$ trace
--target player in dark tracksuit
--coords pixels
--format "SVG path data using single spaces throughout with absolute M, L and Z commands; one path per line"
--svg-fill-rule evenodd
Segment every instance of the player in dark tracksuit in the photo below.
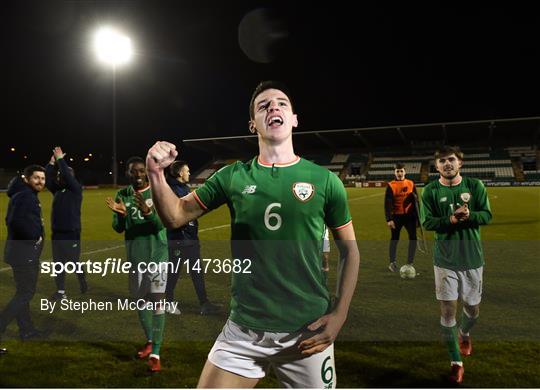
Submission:
M 220 307 L 210 302 L 207 296 L 204 279 L 204 275 L 201 271 L 194 270 L 193 267 L 200 258 L 200 247 L 198 235 L 198 220 L 193 220 L 186 225 L 176 229 L 168 229 L 167 232 L 169 251 L 169 261 L 179 264 L 177 262 L 187 262 L 189 267 L 188 271 L 190 275 L 201 307 L 200 314 L 203 315 L 213 314 L 220 311 Z M 190 189 L 188 185 L 190 172 L 187 163 L 182 161 L 176 161 L 170 166 L 167 179 L 169 185 L 175 194 L 179 197 L 187 196 L 190 192 Z M 177 273 L 175 269 L 168 273 L 168 277 L 166 291 L 166 298 L 169 302 L 174 301 L 174 290 L 182 270 L 180 265 Z M 180 314 L 179 310 L 171 314 Z
M 41 205 L 37 194 L 43 190 L 45 182 L 45 170 L 40 165 L 32 165 L 24 169 L 24 177 L 16 177 L 10 183 L 8 189 L 8 195 L 10 199 L 6 215 L 7 235 L 4 252 L 4 259 L 12 268 L 15 287 L 15 293 L 13 297 L 0 314 L 0 337 L 12 320 L 16 318 L 21 339 L 26 340 L 40 336 L 41 332 L 35 329 L 30 316 L 30 302 L 35 293 L 39 271 L 39 259 L 43 246 L 44 232 L 41 213 Z M 0 354 L 6 353 L 6 349 L 0 347 Z
M 76 179 L 73 172 L 64 159 L 64 153 L 60 147 L 55 147 L 53 156 L 46 168 L 46 186 L 54 196 L 53 200 L 51 221 L 52 229 L 52 243 L 53 261 L 58 262 L 78 262 L 80 258 L 81 211 L 82 199 L 82 186 Z M 55 279 L 57 290 L 50 299 L 57 300 L 66 298 L 65 289 L 65 272 L 60 272 Z M 84 273 L 77 273 L 81 293 L 85 293 L 88 289 Z
M 388 268 L 395 273 L 398 269 L 396 258 L 397 247 L 402 227 L 406 228 L 409 238 L 408 256 L 407 260 L 408 264 L 413 264 L 417 245 L 416 227 L 418 222 L 417 213 L 417 194 L 414 182 L 405 178 L 405 169 L 403 164 L 399 163 L 395 165 L 394 175 L 396 179 L 387 183 L 385 198 L 385 215 L 387 224 L 391 231 L 391 238 L 389 246 L 389 253 L 390 263 Z

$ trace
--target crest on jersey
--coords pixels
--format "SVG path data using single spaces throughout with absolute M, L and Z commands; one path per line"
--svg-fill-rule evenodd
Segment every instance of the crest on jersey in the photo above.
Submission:
M 468 203 L 469 202 L 471 198 L 471 194 L 467 192 L 466 193 L 462 193 L 460 196 L 461 200 L 466 203 Z
M 150 208 L 154 207 L 153 206 L 153 202 L 151 198 L 149 198 L 145 200 L 145 204 Z
M 294 183 L 292 189 L 293 193 L 297 199 L 303 202 L 306 202 L 311 199 L 315 192 L 315 187 L 313 184 L 304 182 L 296 182 L 298 183 Z

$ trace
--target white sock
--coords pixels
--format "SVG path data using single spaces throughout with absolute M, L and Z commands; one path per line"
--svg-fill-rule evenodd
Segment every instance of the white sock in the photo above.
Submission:
M 440 319 L 440 323 L 442 326 L 450 328 L 450 327 L 454 327 L 456 324 L 456 319 L 454 318 L 448 321 L 443 317 L 441 315 Z

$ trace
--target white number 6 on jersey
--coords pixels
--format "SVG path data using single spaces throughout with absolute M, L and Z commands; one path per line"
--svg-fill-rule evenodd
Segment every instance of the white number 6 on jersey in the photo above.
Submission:
M 272 231 L 278 230 L 281 226 L 282 222 L 282 219 L 280 215 L 276 213 L 270 213 L 271 209 L 275 207 L 281 208 L 281 203 L 273 203 L 269 204 L 265 211 L 264 217 L 264 221 L 266 228 Z M 275 219 L 276 223 L 273 225 L 270 224 L 270 219 Z

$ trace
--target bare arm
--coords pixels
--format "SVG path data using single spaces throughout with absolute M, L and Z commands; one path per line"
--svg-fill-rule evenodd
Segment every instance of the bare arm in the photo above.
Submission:
M 313 331 L 319 329 L 323 329 L 320 333 L 300 343 L 299 347 L 303 355 L 310 355 L 324 351 L 329 346 L 333 343 L 346 320 L 350 304 L 356 287 L 360 260 L 360 256 L 356 241 L 353 225 L 351 224 L 344 228 L 333 232 L 337 244 L 340 252 L 339 276 L 338 280 L 336 301 L 333 310 L 328 314 L 323 316 L 307 327 Z
M 177 228 L 186 224 L 190 221 L 198 218 L 205 212 L 196 200 L 194 195 L 191 193 L 182 198 L 178 198 L 166 181 L 164 173 L 164 169 L 172 163 L 178 154 L 176 146 L 168 142 L 162 141 L 158 141 L 149 149 L 146 160 L 146 167 L 152 193 L 152 197 L 156 210 L 166 228 Z
M 336 296 L 336 305 L 333 311 L 343 317 L 343 322 L 346 319 L 351 301 L 356 287 L 358 276 L 360 260 L 360 255 L 356 241 L 354 229 L 352 224 L 340 230 L 332 232 L 338 246 L 341 260 L 339 266 L 339 273 Z

